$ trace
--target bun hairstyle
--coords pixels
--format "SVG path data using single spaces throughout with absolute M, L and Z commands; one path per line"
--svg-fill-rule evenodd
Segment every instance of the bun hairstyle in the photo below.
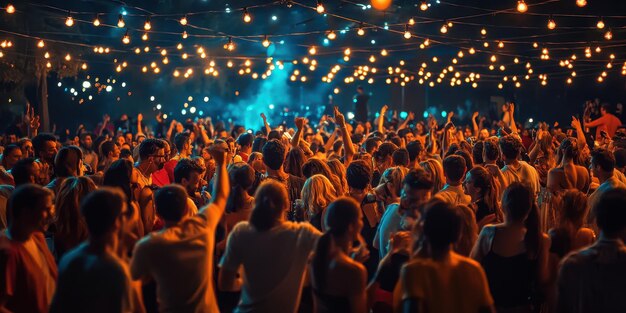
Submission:
M 576 138 L 570 137 L 569 138 L 565 138 L 561 143 L 559 147 L 559 150 L 560 156 L 569 159 L 577 160 L 578 159 L 579 151 L 578 143 Z
M 276 181 L 265 181 L 260 185 L 255 194 L 255 206 L 251 214 L 250 223 L 257 231 L 262 232 L 267 231 L 277 224 L 281 217 L 289 207 L 289 198 L 285 186 Z
M 312 262 L 313 278 L 317 290 L 323 290 L 326 283 L 326 277 L 330 252 L 333 245 L 334 239 L 343 236 L 349 230 L 349 226 L 357 222 L 361 217 L 360 205 L 352 198 L 348 197 L 340 197 L 331 203 L 326 209 L 324 221 L 326 231 L 318 241 Z

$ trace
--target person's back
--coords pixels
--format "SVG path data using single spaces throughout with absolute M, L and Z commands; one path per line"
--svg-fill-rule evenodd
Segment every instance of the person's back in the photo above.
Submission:
M 428 308 L 428 312 L 469 312 L 479 312 L 479 308 L 489 306 L 492 302 L 484 272 L 479 263 L 451 251 L 449 259 L 438 260 L 419 258 L 409 261 L 402 269 L 400 285 L 403 294 L 394 295 L 397 297 L 407 297 L 413 295 L 424 299 L 424 307 Z
M 245 275 L 245 281 L 242 287 L 241 301 L 237 312 L 292 312 L 299 301 L 305 267 L 316 240 L 320 234 L 313 226 L 307 223 L 299 223 L 285 222 L 266 231 L 259 232 L 248 222 L 239 222 L 232 231 L 229 236 L 225 253 L 220 265 L 224 268 L 236 271 L 242 264 Z
M 596 214 L 596 221 L 601 233 L 597 242 L 588 248 L 571 254 L 562 261 L 557 284 L 557 312 L 569 312 L 573 313 L 592 312 L 626 312 L 626 301 L 624 297 L 626 290 L 626 248 L 622 239 L 626 234 L 626 193 L 626 189 L 621 188 L 608 191 L 602 194 L 592 209 Z
M 130 281 L 130 274 L 126 265 L 115 255 L 108 253 L 100 254 L 90 250 L 87 244 L 83 243 L 65 255 L 59 265 L 59 281 L 56 294 L 50 309 L 50 313 L 81 312 L 132 312 Z
M 548 174 L 548 186 L 553 192 L 557 192 L 572 189 L 577 189 L 583 191 L 587 191 L 590 183 L 589 171 L 584 167 L 572 164 L 568 164 L 562 167 L 557 167 L 550 170 Z
M 518 166 L 510 165 L 505 165 L 502 169 L 502 173 L 509 185 L 514 182 L 520 182 L 526 185 L 532 189 L 534 193 L 539 193 L 540 187 L 539 176 L 536 169 L 525 161 L 518 161 Z
M 226 152 L 220 147 L 212 145 L 210 152 L 217 166 L 212 202 L 201 209 L 197 215 L 188 217 L 187 191 L 179 185 L 170 185 L 157 190 L 154 200 L 157 213 L 164 221 L 166 227 L 158 232 L 154 232 L 144 237 L 136 244 L 131 265 L 132 279 L 141 279 L 144 283 L 154 279 L 157 286 L 157 296 L 160 312 L 218 312 L 213 285 L 213 260 L 215 241 L 215 231 L 223 213 L 230 188 L 225 167 Z

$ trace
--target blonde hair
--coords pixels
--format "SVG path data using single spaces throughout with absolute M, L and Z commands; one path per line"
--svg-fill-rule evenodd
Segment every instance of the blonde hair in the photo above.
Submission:
M 402 183 L 404 178 L 408 172 L 408 168 L 400 166 L 392 167 L 385 170 L 382 175 L 379 182 L 379 186 L 386 183 L 391 183 L 393 187 L 392 188 L 394 191 L 396 197 L 400 197 L 400 192 L 402 188 Z
M 342 196 L 347 194 L 349 189 L 347 182 L 346 175 L 346 167 L 342 164 L 340 160 L 336 159 L 331 160 L 327 161 L 327 163 L 332 172 L 339 178 L 340 182 L 340 186 L 336 186 L 337 196 Z
M 304 184 L 303 188 L 301 192 L 301 197 L 304 203 L 304 209 L 309 218 L 323 211 L 330 203 L 336 199 L 336 190 L 328 178 L 320 174 L 316 174 L 307 179 Z
M 434 159 L 429 159 L 422 162 L 421 161 L 420 166 L 431 175 L 431 178 L 433 182 L 433 189 L 432 193 L 433 195 L 442 189 L 445 183 L 444 171 L 441 163 Z

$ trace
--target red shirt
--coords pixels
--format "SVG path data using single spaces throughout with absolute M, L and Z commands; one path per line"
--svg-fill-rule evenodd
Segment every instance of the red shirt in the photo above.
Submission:
M 622 124 L 619 118 L 612 114 L 606 113 L 605 115 L 591 122 L 585 123 L 585 127 L 596 127 L 596 140 L 599 140 L 601 137 L 601 131 L 606 131 L 609 137 L 609 138 L 613 138 L 617 130 Z
M 5 306 L 9 311 L 16 312 L 31 312 L 35 313 L 44 312 L 48 312 L 49 300 L 46 296 L 46 291 L 44 274 L 41 273 L 41 269 L 22 243 L 10 239 L 4 235 L 0 235 L 0 297 L 8 299 Z M 32 235 L 33 239 L 37 247 L 45 257 L 45 261 L 51 271 L 50 275 L 57 281 L 57 267 L 53 257 L 47 247 L 43 234 L 39 232 Z

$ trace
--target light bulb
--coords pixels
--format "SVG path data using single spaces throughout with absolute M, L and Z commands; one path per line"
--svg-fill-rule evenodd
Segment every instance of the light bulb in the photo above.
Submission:
M 147 41 L 149 38 L 148 39 L 148 34 L 146 33 L 144 33 L 141 38 L 142 38 L 143 41 Z
M 317 51 L 315 47 L 311 47 L 309 50 L 309 54 L 314 55 L 315 55 Z
M 252 17 L 251 16 L 247 10 L 247 9 L 244 8 L 243 19 L 245 23 L 250 23 L 252 21 Z
M 150 18 L 148 17 L 144 25 L 144 30 L 150 30 L 151 28 Z
M 365 34 L 365 30 L 363 28 L 363 23 L 361 23 L 357 31 L 357 33 L 359 36 L 363 36 Z
M 97 14 L 93 22 L 93 25 L 96 27 L 100 26 L 101 22 L 100 24 L 99 16 Z
M 123 37 L 122 42 L 125 44 L 129 44 L 130 42 L 130 38 L 128 34 L 128 32 L 126 32 L 126 33 Z
M 44 41 L 42 40 L 40 40 L 37 45 L 39 48 L 43 48 L 45 45 Z
M 332 40 L 336 39 L 336 33 L 334 31 L 330 31 L 327 36 L 328 39 Z
M 597 23 L 596 25 L 598 29 L 603 29 L 605 26 L 605 24 L 601 18 Z
M 188 35 L 186 31 L 184 31 L 182 35 L 183 40 L 184 39 L 188 38 Z
M 323 2 L 319 1 L 317 2 L 316 11 L 321 14 L 324 13 L 325 9 L 325 8 L 322 3 Z
M 422 1 L 420 5 L 420 9 L 423 11 L 424 11 L 428 10 L 428 5 L 426 1 Z
M 262 42 L 263 47 L 265 47 L 266 48 L 270 46 L 270 41 L 269 41 L 267 36 L 265 36 L 264 40 Z
M 383 56 L 387 56 L 388 54 L 387 50 L 386 49 L 382 49 L 380 54 Z
M 556 24 L 554 20 L 551 18 L 550 18 L 547 25 L 548 29 L 552 30 L 556 28 Z
M 613 35 L 610 29 L 605 33 L 604 38 L 607 40 L 611 40 L 613 37 Z
M 471 54 L 475 54 L 475 50 L 473 47 L 469 49 L 469 53 Z
M 444 34 L 448 32 L 448 28 L 447 25 L 444 24 L 440 29 L 440 32 Z
M 125 24 L 122 14 L 120 14 L 118 18 L 118 22 L 117 25 L 119 28 L 123 28 L 125 25 Z
M 66 62 L 67 61 L 70 61 L 71 59 L 71 55 L 69 54 L 68 53 L 65 57 Z
M 528 9 L 528 7 L 524 0 L 519 0 L 517 4 L 517 11 L 521 13 L 525 13 Z
M 187 25 L 188 21 L 186 16 L 184 16 L 180 19 L 179 23 L 180 21 L 180 24 L 184 26 Z
M 481 35 L 485 36 L 487 33 L 486 29 L 484 28 L 482 29 L 481 30 Z
M 410 39 L 412 36 L 411 32 L 409 31 L 409 27 L 410 26 L 406 25 L 404 34 L 404 38 L 406 39 Z
M 12 4 L 8 4 L 6 7 L 6 11 L 8 14 L 12 14 L 15 13 L 15 8 Z
M 587 1 L 585 0 L 576 0 L 576 2 L 577 6 L 582 7 L 583 7 L 587 5 Z
M 66 26 L 71 27 L 74 25 L 74 21 L 72 17 L 72 16 L 67 15 L 69 16 L 67 17 L 65 22 Z

